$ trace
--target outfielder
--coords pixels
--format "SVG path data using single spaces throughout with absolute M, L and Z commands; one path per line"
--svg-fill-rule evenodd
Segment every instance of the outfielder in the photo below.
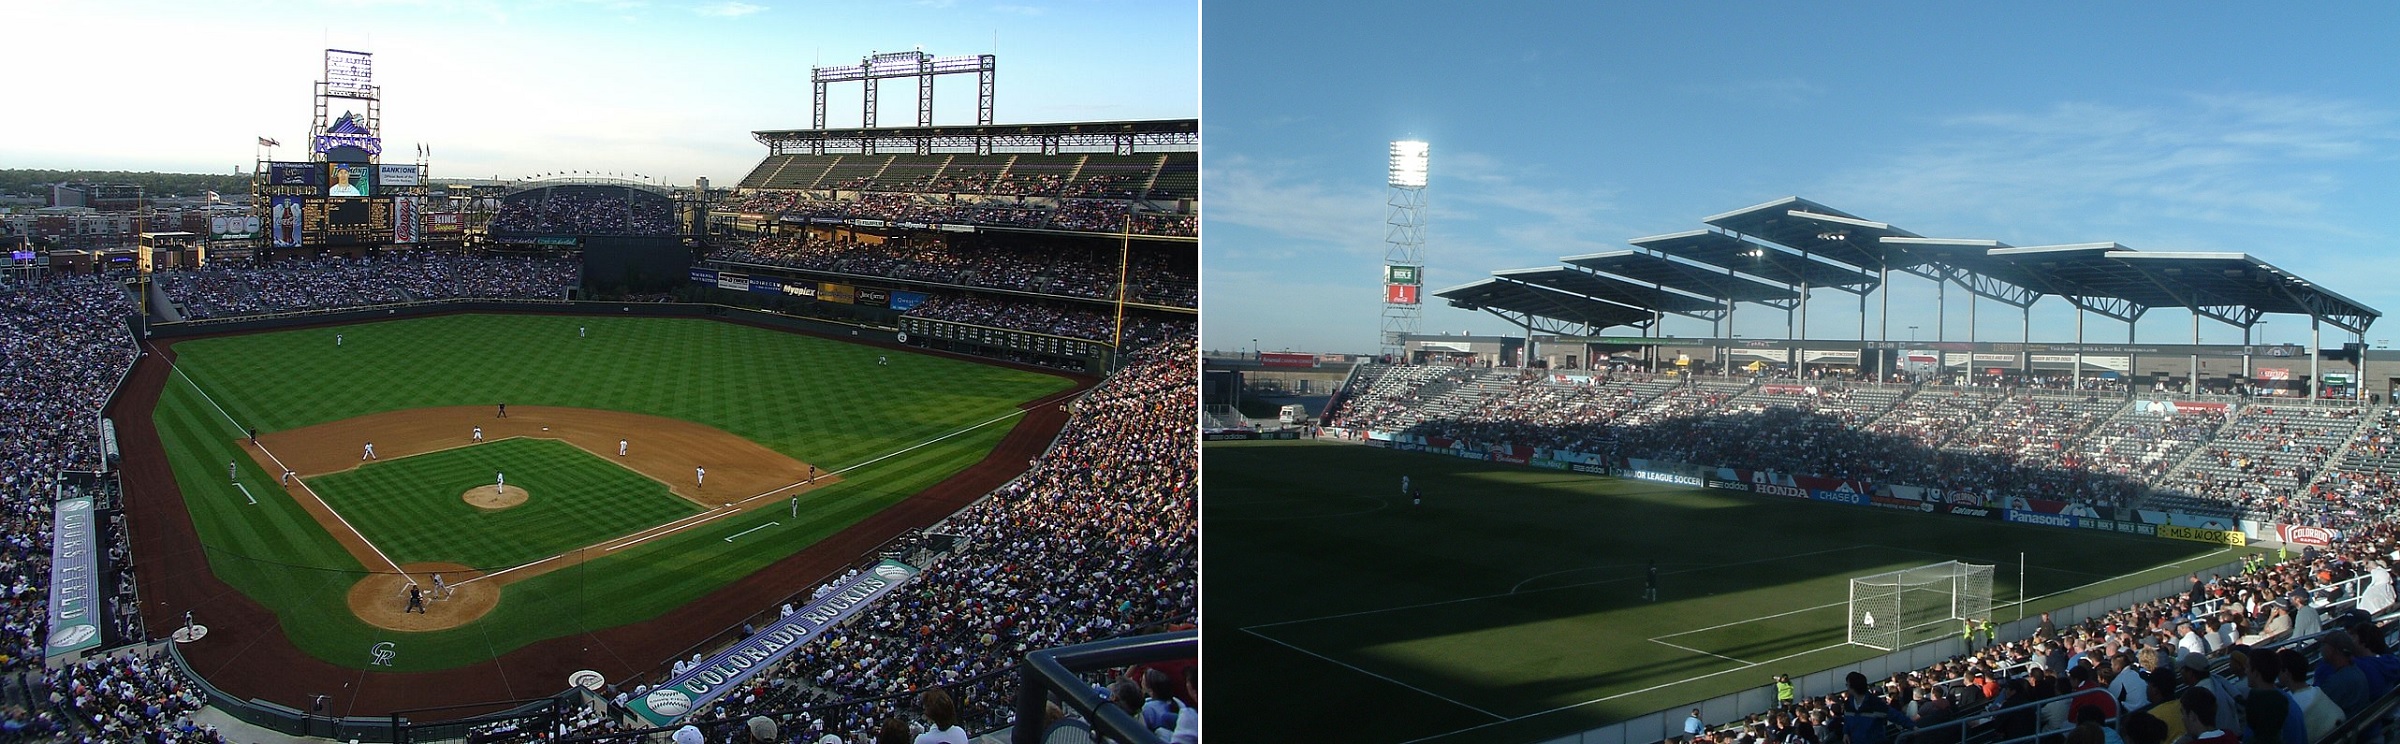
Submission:
M 480 443 L 484 441 L 483 433 L 481 428 L 478 426 L 473 428 L 472 441 L 476 443 Z
M 343 340 L 343 335 L 337 333 L 336 340 L 337 338 L 337 347 L 341 347 Z
M 888 357 L 884 356 L 878 356 L 878 366 L 888 366 Z
M 364 444 L 361 460 L 367 460 L 378 459 L 371 441 Z
M 586 328 L 583 326 L 579 326 L 578 331 L 579 338 L 586 337 Z
M 236 461 L 229 460 L 228 465 L 228 474 L 229 482 L 238 483 L 238 476 L 237 472 Z

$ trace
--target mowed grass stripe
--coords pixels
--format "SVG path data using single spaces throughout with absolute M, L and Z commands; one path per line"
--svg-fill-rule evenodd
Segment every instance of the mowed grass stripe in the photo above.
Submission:
M 699 507 L 669 493 L 664 485 L 556 440 L 509 439 L 387 461 L 369 463 L 356 469 L 311 478 L 311 486 L 379 548 L 400 563 L 442 561 L 495 570 L 523 564 L 699 512 Z M 509 484 L 527 489 L 529 502 L 505 510 L 487 511 L 468 504 L 461 497 L 468 489 L 491 488 L 496 474 L 508 474 Z

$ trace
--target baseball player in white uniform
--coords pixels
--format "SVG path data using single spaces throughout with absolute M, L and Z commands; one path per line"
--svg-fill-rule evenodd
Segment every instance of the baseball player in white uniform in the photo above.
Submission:
M 378 459 L 371 441 L 364 444 L 361 460 L 367 460 Z
M 228 461 L 228 474 L 229 482 L 238 482 L 238 476 L 237 472 L 236 461 Z
M 476 443 L 480 443 L 484 441 L 483 433 L 481 428 L 478 426 L 473 428 L 472 441 Z
M 696 467 L 696 487 L 700 488 L 704 488 L 705 476 L 705 467 Z
M 621 438 L 619 445 L 619 450 L 618 455 L 621 457 L 626 456 L 628 452 L 628 441 Z
M 434 593 L 437 599 L 446 599 L 450 594 L 450 589 L 440 574 L 436 573 L 431 576 L 431 582 L 434 589 Z
M 495 494 L 504 493 L 505 481 L 504 472 L 496 472 Z

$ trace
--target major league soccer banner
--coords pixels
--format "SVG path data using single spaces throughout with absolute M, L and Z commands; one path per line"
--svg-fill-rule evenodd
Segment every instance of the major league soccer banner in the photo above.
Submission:
M 54 507 L 54 540 L 48 606 L 50 631 L 45 644 L 46 660 L 62 662 L 101 644 L 101 630 L 97 622 L 98 581 L 95 525 L 92 500 L 85 497 L 58 501 Z
M 886 559 L 737 644 L 670 679 L 653 692 L 629 702 L 628 707 L 652 726 L 665 726 L 735 690 L 754 675 L 885 596 L 920 572 L 916 567 Z

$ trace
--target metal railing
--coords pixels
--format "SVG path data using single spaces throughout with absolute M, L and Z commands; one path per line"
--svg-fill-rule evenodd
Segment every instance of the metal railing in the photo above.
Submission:
M 1164 660 L 1197 657 L 1197 629 L 1105 641 L 1032 651 L 1023 662 L 1016 706 L 1017 726 L 1012 730 L 1011 744 L 1040 744 L 1044 734 L 1043 727 L 1029 724 L 1045 720 L 1050 695 L 1055 692 L 1066 706 L 1113 738 L 1131 744 L 1164 744 L 1155 733 L 1085 684 L 1075 675 L 1086 671 Z

